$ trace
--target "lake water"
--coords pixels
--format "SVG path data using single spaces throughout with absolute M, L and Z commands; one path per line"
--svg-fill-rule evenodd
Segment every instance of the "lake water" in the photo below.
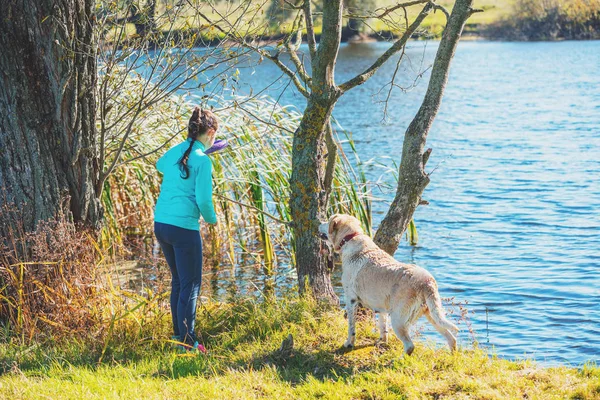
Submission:
M 442 297 L 454 297 L 456 301 L 466 302 L 477 340 L 504 358 L 533 358 L 547 365 L 565 363 L 573 365 L 600 360 L 600 41 L 586 42 L 533 43 L 461 42 L 453 63 L 441 110 L 429 134 L 428 147 L 434 148 L 427 169 L 435 171 L 423 197 L 431 204 L 418 209 L 414 217 L 419 231 L 419 245 L 413 248 L 403 241 L 395 256 L 399 261 L 417 263 L 430 271 L 437 279 Z M 371 182 L 394 183 L 393 175 L 381 167 L 399 163 L 404 132 L 418 108 L 427 85 L 428 71 L 420 81 L 415 78 L 432 63 L 438 43 L 412 42 L 400 70 L 398 83 L 407 91 L 395 90 L 388 103 L 388 121 L 383 122 L 383 103 L 395 62 L 389 63 L 366 84 L 351 91 L 340 100 L 333 114 L 341 126 L 352 134 Z M 382 43 L 344 45 L 340 51 L 335 81 L 342 82 L 366 68 L 389 45 Z M 231 271 L 205 272 L 205 289 L 219 296 L 232 284 L 239 290 L 252 292 L 261 278 L 256 269 Z M 266 61 L 256 68 L 241 68 L 242 92 L 267 86 L 280 72 Z M 271 87 L 269 93 L 283 104 L 294 104 L 302 111 L 305 101 L 285 79 Z M 394 192 L 374 187 L 374 228 L 380 223 Z M 275 283 L 280 288 L 294 282 L 296 272 L 280 267 Z M 472 339 L 462 323 L 461 342 L 467 345 Z M 441 345 L 441 336 L 425 332 Z M 341 293 L 336 275 L 337 291 Z

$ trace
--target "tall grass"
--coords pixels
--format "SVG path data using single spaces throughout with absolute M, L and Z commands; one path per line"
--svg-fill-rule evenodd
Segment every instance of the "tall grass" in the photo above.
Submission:
M 30 342 L 39 337 L 66 337 L 70 334 L 93 336 L 102 341 L 112 336 L 116 324 L 128 321 L 132 309 L 145 308 L 154 303 L 162 305 L 151 312 L 166 313 L 161 291 L 142 293 L 124 290 L 111 280 L 110 267 L 114 259 L 125 255 L 139 260 L 151 255 L 153 244 L 153 209 L 161 185 L 154 163 L 170 146 L 183 140 L 189 113 L 202 99 L 171 96 L 145 110 L 138 118 L 139 123 L 132 128 L 130 144 L 123 149 L 122 162 L 106 182 L 102 198 L 106 221 L 98 242 L 93 234 L 77 229 L 69 219 L 68 211 L 41 225 L 36 232 L 28 233 L 19 228 L 20 213 L 6 204 L 0 216 L 2 223 L 0 266 L 0 320 L 12 334 L 19 334 L 21 342 Z M 220 119 L 219 136 L 229 139 L 230 148 L 212 156 L 214 168 L 215 204 L 219 218 L 218 226 L 204 231 L 209 265 L 250 263 L 262 268 L 265 275 L 275 274 L 280 263 L 293 263 L 293 236 L 289 225 L 290 215 L 288 201 L 292 134 L 302 116 L 297 111 L 277 104 L 269 98 L 215 98 L 210 101 Z M 329 212 L 345 212 L 360 216 L 368 229 L 370 224 L 370 205 L 364 174 L 356 176 L 343 152 L 336 168 Z M 141 77 L 132 76 L 120 84 L 113 107 L 126 106 L 137 100 L 140 85 L 146 84 Z M 106 159 L 109 164 L 120 143 L 116 137 L 113 142 L 107 140 Z M 141 329 L 148 314 L 143 318 L 138 316 L 132 320 Z M 104 121 L 116 126 L 129 124 L 127 120 Z
M 133 238 L 137 245 L 147 249 L 152 236 L 153 207 L 160 188 L 160 178 L 154 166 L 157 159 L 172 145 L 184 139 L 189 113 L 197 103 L 213 107 L 221 122 L 218 137 L 229 139 L 230 147 L 222 152 L 212 155 L 215 201 L 219 222 L 216 228 L 204 236 L 211 248 L 210 255 L 224 263 L 235 264 L 242 262 L 240 254 L 246 252 L 253 254 L 252 261 L 271 271 L 278 263 L 275 251 L 282 254 L 280 262 L 293 263 L 293 236 L 290 228 L 289 191 L 289 177 L 291 173 L 291 150 L 292 136 L 302 115 L 293 108 L 281 106 L 268 97 L 248 98 L 232 96 L 228 99 L 213 97 L 208 105 L 205 99 L 171 96 L 137 118 L 141 122 L 131 131 L 135 147 L 125 148 L 123 160 L 133 160 L 121 166 L 106 182 L 103 202 L 106 212 L 106 225 L 102 238 L 103 247 L 119 252 L 128 249 L 128 240 Z M 366 178 L 363 172 L 355 173 L 347 156 L 342 152 L 335 169 L 329 212 L 344 212 L 358 216 L 369 232 L 371 223 L 371 210 Z M 143 79 L 134 77 L 126 81 L 119 101 L 125 104 L 135 103 L 139 85 L 144 84 Z M 127 124 L 127 121 L 115 121 L 114 124 Z M 119 143 L 115 142 L 113 146 L 108 145 L 108 152 Z M 349 151 L 356 153 L 352 143 Z M 139 251 L 140 247 L 134 247 L 133 252 Z
M 101 252 L 91 233 L 75 227 L 65 212 L 59 213 L 54 220 L 40 222 L 35 232 L 27 232 L 22 228 L 22 211 L 8 203 L 4 203 L 0 209 L 0 219 L 4 228 L 0 240 L 0 324 L 22 343 L 30 343 L 42 332 L 50 336 L 55 335 L 95 334 L 101 329 L 99 307 L 98 286 L 99 272 L 96 264 L 101 261 Z
M 89 232 L 73 223 L 67 212 L 60 212 L 53 220 L 39 222 L 35 232 L 27 232 L 22 227 L 22 211 L 5 202 L 0 209 L 0 218 L 3 228 L 0 242 L 0 342 L 20 346 L 29 351 L 38 346 L 52 343 L 60 346 L 75 342 L 84 343 L 93 351 L 98 351 L 99 361 L 103 358 L 110 344 L 126 335 L 131 343 L 146 341 L 149 327 L 155 337 L 166 331 L 165 319 L 169 312 L 167 307 L 165 286 L 153 291 L 147 290 L 143 292 L 121 289 L 113 280 L 109 269 L 110 260 L 95 238 L 95 232 Z

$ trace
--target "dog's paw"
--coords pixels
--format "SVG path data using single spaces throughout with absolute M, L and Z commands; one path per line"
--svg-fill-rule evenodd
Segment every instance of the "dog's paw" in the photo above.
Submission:
M 345 344 L 341 346 L 334 352 L 337 354 L 343 355 L 344 354 L 349 352 L 353 350 L 354 346 L 353 345 L 347 346 Z

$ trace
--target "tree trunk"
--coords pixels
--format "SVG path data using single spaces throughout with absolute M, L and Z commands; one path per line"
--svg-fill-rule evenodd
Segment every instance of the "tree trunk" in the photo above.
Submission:
M 394 254 L 409 223 L 415 211 L 421 200 L 421 196 L 430 179 L 424 168 L 431 151 L 424 151 L 427 135 L 440 106 L 444 89 L 448 79 L 450 65 L 460 38 L 465 22 L 472 13 L 472 0 L 457 0 L 455 4 L 442 37 L 433 66 L 428 88 L 420 109 L 409 126 L 405 134 L 396 195 L 373 240 L 383 249 L 390 254 Z
M 331 284 L 330 273 L 325 259 L 321 253 L 322 242 L 319 238 L 318 229 L 320 221 L 327 219 L 325 214 L 327 195 L 325 184 L 326 149 L 324 140 L 326 126 L 334 104 L 320 104 L 317 100 L 310 98 L 299 127 L 294 136 L 292 158 L 292 173 L 290 182 L 291 190 L 290 204 L 295 235 L 296 265 L 300 292 L 305 294 L 307 280 L 313 295 L 317 298 L 330 300 L 334 302 L 338 301 Z
M 327 148 L 325 139 L 331 113 L 341 93 L 335 84 L 334 77 L 334 70 L 341 38 L 341 28 L 342 6 L 340 0 L 332 0 L 324 3 L 322 36 L 312 64 L 312 83 L 313 89 L 309 97 L 300 125 L 294 135 L 292 154 L 292 174 L 290 180 L 291 195 L 290 202 L 295 238 L 296 263 L 300 292 L 305 293 L 307 281 L 315 298 L 322 299 L 335 303 L 339 301 L 333 290 L 326 261 L 320 250 L 322 245 L 318 233 L 319 222 L 326 218 L 325 212 L 329 189 L 326 185 L 331 185 L 331 180 L 327 178 Z
M 101 219 L 101 206 L 94 188 L 99 172 L 96 143 L 95 116 L 96 54 L 94 35 L 94 0 L 41 0 L 31 1 L 3 0 L 0 5 L 0 99 L 0 186 L 5 193 L 0 200 L 14 203 L 24 211 L 24 228 L 33 231 L 37 222 L 55 216 L 64 197 L 70 198 L 70 209 L 74 219 L 96 227 Z

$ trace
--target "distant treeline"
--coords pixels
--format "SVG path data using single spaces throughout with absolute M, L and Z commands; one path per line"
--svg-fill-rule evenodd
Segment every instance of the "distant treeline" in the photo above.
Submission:
M 600 0 L 515 0 L 513 12 L 501 20 L 483 28 L 483 35 L 493 39 L 514 40 L 549 40 L 572 39 L 600 39 Z

